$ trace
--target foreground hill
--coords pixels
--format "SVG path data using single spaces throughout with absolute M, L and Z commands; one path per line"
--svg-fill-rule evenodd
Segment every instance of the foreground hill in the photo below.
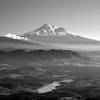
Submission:
M 15 39 L 7 37 L 0 37 L 0 50 L 9 51 L 17 49 L 31 50 L 40 49 L 46 49 L 50 48 L 50 46 L 39 43 L 35 42 L 33 43 L 27 40 L 23 40 Z

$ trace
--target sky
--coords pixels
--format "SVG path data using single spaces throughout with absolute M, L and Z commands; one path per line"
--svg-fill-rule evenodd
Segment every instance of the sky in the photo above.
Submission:
M 10 33 L 17 34 L 26 32 L 37 29 L 38 28 L 44 24 L 48 24 L 52 25 L 61 26 L 65 28 L 66 28 L 67 31 L 72 33 L 75 34 L 95 39 L 100 40 L 100 0 L 0 0 L 0 35 L 5 35 L 3 34 Z

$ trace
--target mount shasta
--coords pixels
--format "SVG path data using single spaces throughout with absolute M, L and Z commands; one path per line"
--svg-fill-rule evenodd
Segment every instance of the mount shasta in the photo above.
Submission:
M 66 29 L 62 27 L 57 27 L 53 25 L 44 24 L 44 25 L 37 29 L 36 30 L 27 32 L 20 35 L 10 34 L 6 34 L 4 37 L 3 35 L 4 41 L 6 37 L 7 38 L 11 39 L 15 41 L 16 38 L 16 40 L 21 42 L 22 41 L 26 43 L 26 41 L 29 45 L 31 42 L 30 48 L 28 45 L 28 48 L 24 46 L 26 50 L 27 49 L 44 49 L 42 48 L 49 49 L 53 49 L 57 48 L 62 49 L 75 49 L 75 50 L 79 49 L 86 50 L 84 49 L 89 50 L 96 50 L 100 49 L 99 44 L 100 46 L 100 41 L 95 40 L 83 37 L 78 35 L 74 35 L 66 31 Z M 34 43 L 39 45 L 35 46 L 37 45 L 34 46 L 32 46 L 32 44 L 34 45 Z M 6 42 L 9 43 L 9 41 Z M 0 40 L 1 41 L 1 37 Z M 0 43 L 1 45 L 1 42 Z

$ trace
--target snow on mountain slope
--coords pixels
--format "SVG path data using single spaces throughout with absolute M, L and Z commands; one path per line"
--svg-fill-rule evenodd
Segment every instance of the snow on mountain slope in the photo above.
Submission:
M 31 31 L 27 33 L 25 33 L 25 36 L 28 36 L 30 34 L 31 35 L 44 36 L 58 36 L 67 35 L 67 34 L 66 30 L 62 27 L 58 27 L 53 25 L 44 24 L 44 25 L 37 29 L 33 31 Z
M 6 37 L 14 39 L 23 40 L 28 40 L 28 38 L 23 36 L 12 34 L 9 33 L 4 36 Z

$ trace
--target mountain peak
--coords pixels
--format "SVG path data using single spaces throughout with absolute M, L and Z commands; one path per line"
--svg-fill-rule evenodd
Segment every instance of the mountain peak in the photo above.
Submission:
M 59 36 L 66 35 L 67 34 L 66 30 L 62 27 L 58 27 L 54 25 L 45 24 L 43 25 L 39 28 L 33 31 L 31 31 L 25 34 L 29 35 L 28 34 L 40 36 Z
M 58 27 L 54 25 L 45 24 L 41 27 L 46 28 L 48 28 L 52 30 L 59 28 Z

